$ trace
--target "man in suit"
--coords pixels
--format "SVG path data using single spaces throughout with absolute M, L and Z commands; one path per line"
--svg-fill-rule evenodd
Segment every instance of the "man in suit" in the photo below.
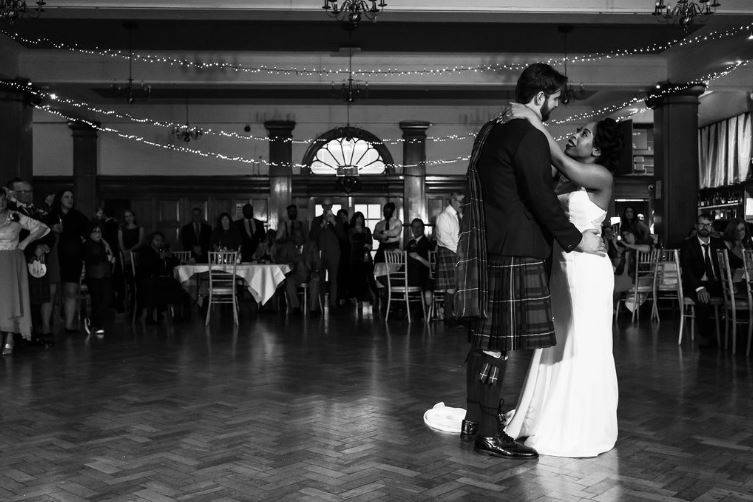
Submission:
M 322 254 L 322 267 L 327 271 L 329 282 L 329 296 L 330 312 L 334 312 L 337 308 L 338 290 L 338 270 L 341 257 L 341 249 L 336 229 L 337 221 L 335 215 L 332 211 L 333 205 L 331 199 L 326 199 L 322 202 L 323 214 L 313 219 L 309 235 L 309 239 L 315 243 Z
M 566 216 L 553 190 L 550 150 L 546 137 L 526 120 L 513 120 L 505 123 L 490 122 L 484 126 L 477 136 L 468 170 L 468 185 L 458 248 L 456 311 L 459 316 L 473 318 L 469 336 L 471 347 L 467 360 L 467 415 L 462 425 L 461 440 L 475 440 L 474 449 L 481 454 L 510 458 L 536 458 L 536 451 L 516 441 L 505 433 L 500 397 L 508 351 L 549 347 L 555 344 L 548 279 L 544 262 L 550 258 L 553 239 L 566 251 L 601 252 L 603 245 L 597 230 L 579 231 Z M 516 100 L 528 107 L 545 120 L 556 106 L 568 79 L 546 64 L 532 64 L 524 70 L 517 83 Z
M 721 239 L 711 238 L 712 226 L 711 218 L 705 214 L 700 214 L 695 225 L 696 235 L 686 240 L 681 247 L 680 256 L 684 294 L 695 302 L 695 313 L 699 331 L 699 347 L 703 348 L 712 347 L 714 338 L 710 335 L 714 332 L 714 310 L 711 305 L 712 298 L 721 298 L 721 275 L 716 252 L 727 247 Z
M 252 261 L 254 255 L 260 242 L 264 240 L 266 236 L 263 222 L 257 219 L 253 218 L 253 206 L 248 203 L 242 207 L 243 218 L 234 222 L 242 237 L 241 254 L 241 260 L 244 262 Z
M 183 250 L 187 251 L 191 251 L 192 255 L 196 262 L 201 263 L 207 262 L 208 255 L 207 254 L 210 248 L 212 230 L 211 226 L 204 222 L 202 216 L 202 210 L 199 208 L 193 208 L 192 213 L 192 221 L 181 228 L 180 234 Z
M 280 228 L 278 230 L 277 240 L 281 242 L 291 241 L 297 245 L 303 244 L 308 234 L 305 223 L 299 220 L 297 207 L 294 203 L 286 207 L 287 219 L 280 224 Z
M 291 270 L 286 277 L 286 298 L 294 314 L 301 314 L 301 307 L 298 295 L 298 286 L 304 282 L 308 284 L 308 305 L 304 305 L 303 308 L 308 308 L 311 317 L 315 317 L 321 314 L 319 310 L 319 298 L 321 278 L 321 262 L 317 246 L 313 241 L 309 241 L 304 244 L 297 244 L 290 240 L 280 243 L 275 259 L 276 263 L 290 264 Z

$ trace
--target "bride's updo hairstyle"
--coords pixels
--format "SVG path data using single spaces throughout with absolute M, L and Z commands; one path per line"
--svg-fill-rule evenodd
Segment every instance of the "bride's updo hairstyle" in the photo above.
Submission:
M 623 140 L 621 131 L 619 129 L 618 124 L 613 118 L 606 118 L 597 122 L 594 134 L 593 146 L 601 150 L 597 162 L 604 167 L 613 172 L 618 168 L 623 147 Z

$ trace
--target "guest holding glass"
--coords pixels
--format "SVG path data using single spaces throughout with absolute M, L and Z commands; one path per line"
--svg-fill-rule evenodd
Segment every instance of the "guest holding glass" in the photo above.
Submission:
M 211 244 L 214 251 L 219 251 L 223 250 L 232 251 L 239 251 L 242 244 L 242 237 L 236 226 L 234 226 L 229 213 L 223 212 L 219 216 L 217 225 L 214 230 L 211 237 Z
M 84 259 L 84 243 L 87 238 L 90 224 L 88 219 L 74 207 L 74 193 L 70 190 L 64 190 L 58 193 L 53 204 L 52 222 L 56 225 L 60 225 L 58 244 L 58 255 L 62 285 L 64 325 L 66 333 L 74 333 L 78 331 L 76 328 L 79 291 Z
M 349 274 L 349 293 L 351 297 L 355 297 L 357 301 L 362 302 L 366 301 L 374 302 L 376 287 L 374 275 L 374 265 L 371 254 L 373 247 L 373 239 L 370 229 L 366 226 L 364 214 L 356 211 L 352 218 L 348 232 L 349 252 Z
M 47 226 L 16 211 L 11 211 L 8 206 L 8 194 L 4 189 L 0 189 L 0 285 L 0 340 L 3 344 L 2 355 L 12 355 L 14 348 L 14 334 L 18 332 L 25 340 L 31 340 L 31 330 L 32 324 L 27 267 L 24 251 L 30 243 L 46 235 L 50 231 Z M 24 228 L 29 233 L 23 240 L 19 240 L 20 233 Z

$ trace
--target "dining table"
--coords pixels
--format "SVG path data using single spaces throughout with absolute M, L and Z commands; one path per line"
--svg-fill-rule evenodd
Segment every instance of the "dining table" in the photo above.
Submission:
M 249 263 L 243 262 L 235 265 L 236 276 L 244 281 L 244 285 L 257 303 L 264 306 L 274 295 L 276 290 L 285 280 L 286 276 L 291 270 L 289 265 L 285 264 L 263 263 Z M 196 296 L 206 296 L 201 292 L 202 286 L 191 285 L 191 277 L 206 278 L 202 283 L 207 283 L 210 266 L 209 264 L 184 264 L 174 267 L 174 276 L 187 290 L 196 287 Z M 233 264 L 212 264 L 212 270 L 220 270 L 226 273 L 233 273 Z M 204 288 L 209 287 L 204 284 Z

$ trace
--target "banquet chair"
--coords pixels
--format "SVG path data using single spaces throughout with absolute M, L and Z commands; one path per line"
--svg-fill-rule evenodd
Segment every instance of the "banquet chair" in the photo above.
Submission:
M 751 278 L 753 278 L 753 250 L 744 249 L 743 254 L 743 260 L 745 272 L 744 273 L 744 278 L 747 288 L 749 296 L 753 295 L 753 292 L 751 292 Z M 752 338 L 750 330 L 750 326 L 749 329 L 748 338 L 746 352 L 746 356 L 750 356 L 751 350 Z M 751 318 L 749 322 L 753 323 L 753 318 Z
M 218 252 L 209 252 L 209 301 L 207 307 L 207 313 L 205 322 L 205 326 L 209 326 L 213 305 L 226 304 L 232 304 L 233 310 L 234 324 L 238 326 L 238 306 L 236 292 L 237 269 L 238 251 L 220 251 Z
M 681 305 L 680 324 L 678 338 L 678 345 L 682 345 L 685 319 L 690 319 L 690 333 L 691 343 L 695 338 L 695 308 L 696 304 L 693 299 L 685 295 L 682 277 L 682 267 L 679 258 L 679 251 L 676 251 L 677 255 L 674 259 L 677 265 L 677 284 L 679 295 L 681 299 Z M 713 297 L 710 300 L 710 305 L 713 306 L 715 315 L 715 332 L 718 344 L 720 343 L 719 308 L 722 304 L 722 299 Z
M 437 305 L 444 306 L 445 296 L 447 291 L 444 289 L 432 289 L 433 294 L 431 303 L 429 307 L 428 319 L 429 321 L 442 319 L 437 313 Z M 429 250 L 429 258 L 430 268 L 429 266 L 430 279 L 434 282 L 437 276 L 437 259 L 436 261 L 437 251 Z
M 751 338 L 753 330 L 753 300 L 751 297 L 751 290 L 749 286 L 749 275 L 747 265 L 743 267 L 744 292 L 736 293 L 733 277 L 729 262 L 729 254 L 727 249 L 717 250 L 717 254 L 722 286 L 725 317 L 725 342 L 724 344 L 725 350 L 728 346 L 729 333 L 731 324 L 732 350 L 732 354 L 736 354 L 737 342 L 737 324 L 748 324 L 748 349 L 750 348 Z M 739 319 L 738 312 L 747 313 L 747 318 Z
M 657 262 L 655 268 L 655 279 L 653 282 L 654 287 L 652 297 L 651 319 L 660 322 L 659 307 L 659 301 L 669 301 L 676 302 L 682 312 L 682 303 L 683 296 L 682 285 L 679 279 L 679 250 L 675 249 L 664 249 L 658 251 Z
M 385 261 L 387 268 L 387 295 L 388 293 L 385 321 L 389 319 L 390 308 L 393 302 L 404 302 L 407 314 L 408 322 L 411 322 L 410 302 L 420 302 L 425 320 L 426 314 L 425 303 L 423 297 L 423 293 L 420 287 L 408 285 L 407 252 L 403 251 L 385 251 Z
M 171 253 L 179 262 L 182 265 L 187 264 L 190 262 L 191 258 L 191 251 L 175 251 Z
M 309 289 L 309 282 L 303 282 L 298 285 L 297 290 L 298 295 L 302 296 L 302 310 L 307 317 L 309 313 L 308 301 Z M 318 301 L 319 309 L 323 314 L 324 310 L 322 300 L 322 294 L 318 294 Z M 285 312 L 287 315 L 290 311 L 290 306 L 286 298 L 286 307 Z
M 652 250 L 648 252 L 634 251 L 627 251 L 634 254 L 635 260 L 635 275 L 631 289 L 625 292 L 617 301 L 615 307 L 614 318 L 616 323 L 619 313 L 620 304 L 626 304 L 627 300 L 632 300 L 634 307 L 631 318 L 631 322 L 640 321 L 640 306 L 642 297 L 646 302 L 649 298 L 653 299 L 656 263 L 658 259 L 658 250 Z

